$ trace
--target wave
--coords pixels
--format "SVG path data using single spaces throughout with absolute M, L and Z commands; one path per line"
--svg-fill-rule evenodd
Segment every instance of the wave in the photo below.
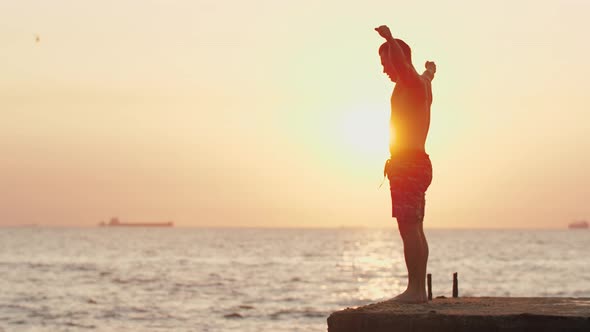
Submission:
M 140 277 L 122 278 L 116 277 L 111 280 L 113 283 L 118 284 L 149 284 L 156 283 L 164 281 L 163 280 L 159 278 L 147 277 Z
M 303 309 L 285 309 L 279 310 L 269 315 L 269 318 L 273 320 L 277 320 L 281 319 L 286 316 L 292 318 L 302 317 L 305 318 L 318 318 L 327 317 L 330 313 L 326 311 L 317 310 L 312 308 L 307 308 Z

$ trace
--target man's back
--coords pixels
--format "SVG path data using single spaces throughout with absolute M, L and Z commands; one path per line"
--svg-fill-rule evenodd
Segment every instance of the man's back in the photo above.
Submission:
M 393 91 L 391 98 L 391 109 L 390 128 L 391 130 L 390 151 L 392 155 L 400 151 L 410 150 L 425 152 L 425 145 L 430 123 L 430 109 L 432 102 L 432 97 L 431 84 L 429 79 L 421 76 L 412 85 L 402 82 L 398 82 Z

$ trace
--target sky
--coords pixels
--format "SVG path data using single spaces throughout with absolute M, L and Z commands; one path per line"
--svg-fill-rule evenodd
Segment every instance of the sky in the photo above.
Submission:
M 383 73 L 377 51 L 382 40 L 373 29 L 383 23 L 412 47 L 414 66 L 421 72 L 426 60 L 436 61 L 431 127 L 426 147 L 433 163 L 434 178 L 427 194 L 425 228 L 562 228 L 574 220 L 590 218 L 590 135 L 590 117 L 587 97 L 590 50 L 588 42 L 590 2 L 581 0 L 513 1 L 405 1 L 165 0 L 41 1 L 0 1 L 0 225 L 92 226 L 115 215 L 124 221 L 174 221 L 178 226 L 221 227 L 389 227 L 393 225 L 387 180 L 380 189 L 384 161 L 388 158 L 389 100 L 393 85 Z

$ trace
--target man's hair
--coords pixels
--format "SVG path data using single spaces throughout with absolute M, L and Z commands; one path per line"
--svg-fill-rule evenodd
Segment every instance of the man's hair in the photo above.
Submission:
M 411 49 L 407 43 L 400 39 L 394 39 L 402 50 L 403 54 L 406 56 L 410 63 L 412 62 L 411 55 Z M 380 46 L 379 51 L 380 56 L 389 46 L 387 42 L 385 42 Z

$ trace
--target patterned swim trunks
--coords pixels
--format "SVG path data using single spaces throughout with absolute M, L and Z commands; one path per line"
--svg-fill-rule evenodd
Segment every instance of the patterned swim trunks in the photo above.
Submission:
M 389 179 L 392 204 L 392 217 L 397 218 L 398 221 L 411 222 L 422 222 L 424 217 L 425 209 L 425 193 L 432 181 L 432 165 L 429 157 L 425 152 L 409 151 L 403 153 L 399 153 L 393 156 L 386 162 L 384 172 Z

